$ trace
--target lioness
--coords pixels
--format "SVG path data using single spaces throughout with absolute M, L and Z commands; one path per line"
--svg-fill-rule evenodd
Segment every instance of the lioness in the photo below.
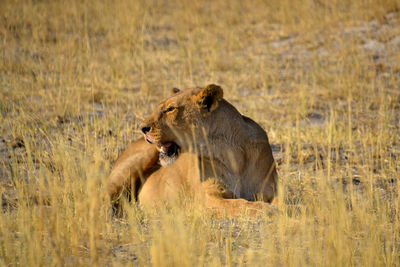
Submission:
M 207 207 L 234 214 L 243 208 L 258 209 L 266 205 L 256 200 L 271 202 L 277 194 L 277 174 L 271 149 L 266 132 L 259 125 L 249 118 L 242 115 L 229 103 L 223 99 L 223 90 L 219 86 L 211 84 L 203 88 L 194 88 L 183 90 L 174 89 L 173 94 L 161 102 L 151 116 L 144 120 L 141 126 L 144 137 L 131 144 L 117 160 L 108 179 L 108 192 L 114 201 L 119 198 L 123 189 L 135 187 L 134 195 L 143 206 L 152 206 L 164 203 L 173 203 L 180 199 L 183 193 L 189 194 L 204 203 Z

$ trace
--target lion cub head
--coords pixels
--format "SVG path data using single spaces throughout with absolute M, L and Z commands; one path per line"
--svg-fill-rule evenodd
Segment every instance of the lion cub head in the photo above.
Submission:
M 173 94 L 169 97 L 161 102 L 153 113 L 141 123 L 141 129 L 148 143 L 155 144 L 160 152 L 160 161 L 162 165 L 168 165 L 174 162 L 179 152 L 194 151 L 199 144 L 204 143 L 209 127 L 209 118 L 217 108 L 223 97 L 223 91 L 221 87 L 212 84 L 202 88 L 192 88 L 181 91 L 178 89 L 173 89 Z

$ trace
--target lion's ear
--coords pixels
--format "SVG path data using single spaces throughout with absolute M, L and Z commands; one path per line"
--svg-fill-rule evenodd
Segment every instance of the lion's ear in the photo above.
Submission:
M 205 87 L 197 94 L 197 98 L 196 100 L 201 109 L 210 112 L 214 110 L 218 107 L 218 103 L 223 97 L 223 91 L 221 87 L 217 85 L 213 84 L 210 84 Z
M 172 88 L 170 92 L 170 95 L 173 95 L 181 91 L 179 90 L 181 89 L 176 88 Z

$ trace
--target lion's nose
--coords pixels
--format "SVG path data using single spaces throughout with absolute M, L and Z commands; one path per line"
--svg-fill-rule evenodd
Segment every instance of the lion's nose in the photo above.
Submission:
M 142 127 L 141 130 L 144 134 L 145 134 L 150 131 L 150 127 L 144 126 L 146 127 Z

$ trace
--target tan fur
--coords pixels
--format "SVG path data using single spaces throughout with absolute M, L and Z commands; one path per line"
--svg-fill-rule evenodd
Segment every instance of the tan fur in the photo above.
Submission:
M 157 169 L 157 164 L 159 153 L 155 146 L 150 144 L 142 138 L 137 140 L 129 146 L 124 151 L 115 162 L 112 170 L 107 182 L 107 191 L 113 201 L 118 200 L 121 194 L 124 189 L 131 189 L 132 187 L 136 187 L 132 193 L 135 195 L 147 176 Z
M 244 209 L 258 210 L 266 206 L 259 201 L 271 202 L 276 195 L 277 177 L 274 160 L 266 133 L 259 125 L 252 120 L 242 115 L 229 103 L 223 99 L 223 91 L 219 86 L 209 85 L 204 88 L 194 88 L 181 91 L 174 90 L 174 94 L 160 103 L 154 112 L 141 124 L 148 129 L 144 137 L 153 144 L 145 144 L 143 139 L 137 141 L 128 148 L 116 162 L 109 179 L 109 194 L 114 197 L 128 184 L 133 184 L 132 180 L 138 179 L 143 172 L 143 183 L 137 198 L 143 206 L 152 206 L 166 203 L 171 204 L 182 200 L 182 194 L 189 195 L 198 200 L 209 208 L 233 214 L 240 212 Z M 174 142 L 181 148 L 177 160 L 168 166 L 155 169 L 157 154 L 156 146 L 160 146 L 168 142 Z

